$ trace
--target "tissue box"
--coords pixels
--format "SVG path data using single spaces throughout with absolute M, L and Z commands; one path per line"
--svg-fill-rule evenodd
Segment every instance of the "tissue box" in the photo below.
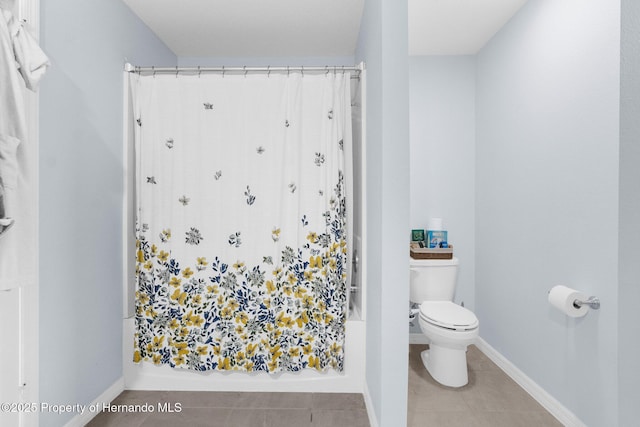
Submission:
M 443 230 L 439 230 L 435 231 L 427 230 L 427 238 L 426 243 L 429 248 L 447 248 L 448 246 L 447 237 L 448 239 L 448 232 Z

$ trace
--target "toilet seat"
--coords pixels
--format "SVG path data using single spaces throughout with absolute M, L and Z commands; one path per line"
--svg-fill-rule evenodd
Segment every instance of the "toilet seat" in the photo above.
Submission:
M 477 329 L 479 323 L 477 318 L 473 312 L 450 301 L 425 301 L 420 306 L 420 318 L 424 321 L 432 325 L 442 328 L 454 331 L 467 331 Z

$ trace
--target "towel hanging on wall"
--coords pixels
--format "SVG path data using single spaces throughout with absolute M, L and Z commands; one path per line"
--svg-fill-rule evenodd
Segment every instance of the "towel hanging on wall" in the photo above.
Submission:
M 21 161 L 25 161 L 25 154 L 20 152 L 20 146 L 27 138 L 24 94 L 25 86 L 34 92 L 49 64 L 49 60 L 25 27 L 24 23 L 17 20 L 11 11 L 14 5 L 14 1 L 1 0 L 0 5 L 0 238 L 0 290 L 14 288 L 27 280 L 25 275 L 33 275 L 33 254 L 36 250 L 36 241 L 32 199 L 34 194 L 27 194 L 26 190 L 31 188 L 30 182 L 31 178 L 25 177 L 21 169 Z M 29 217 L 28 221 L 22 217 Z

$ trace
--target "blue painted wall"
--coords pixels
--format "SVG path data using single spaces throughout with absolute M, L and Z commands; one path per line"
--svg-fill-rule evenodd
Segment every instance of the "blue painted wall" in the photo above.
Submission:
M 460 261 L 455 299 L 458 304 L 464 302 L 465 306 L 474 311 L 475 243 L 474 239 L 475 223 L 475 102 L 476 61 L 474 56 L 415 56 L 410 58 L 410 176 L 410 221 L 412 229 L 425 229 L 430 217 L 442 217 L 444 225 L 448 232 L 449 242 L 454 245 L 454 254 Z M 416 321 L 411 333 L 422 333 Z
M 483 49 L 477 57 L 476 264 L 476 313 L 479 318 L 482 337 L 589 426 L 618 426 L 618 203 L 620 108 L 620 2 L 609 0 L 530 0 L 520 11 Z M 579 319 L 568 318 L 547 303 L 547 291 L 560 283 L 602 298 L 602 309 Z
M 53 404 L 90 403 L 122 376 L 122 256 L 123 157 L 122 150 L 123 66 L 126 58 L 131 63 L 158 63 L 176 65 L 176 56 L 119 0 L 96 0 L 89 2 L 66 0 L 41 0 L 41 44 L 51 59 L 52 65 L 40 88 L 40 357 L 40 401 Z M 62 426 L 75 414 L 55 415 L 43 412 L 40 416 L 40 426 Z
M 640 297 L 640 202 L 640 110 L 640 33 L 640 3 L 636 0 L 622 0 L 621 67 L 620 156 L 620 190 L 619 271 L 619 328 L 618 365 L 620 426 L 630 426 L 638 423 L 638 407 L 640 400 L 640 368 L 637 362 L 640 351 L 640 311 L 636 308 Z
M 378 423 L 381 427 L 406 425 L 407 408 L 408 334 L 399 332 L 407 329 L 408 274 L 409 206 L 409 132 L 407 0 L 372 0 L 365 3 L 355 61 L 365 61 L 367 68 L 366 116 L 367 212 L 367 342 L 366 381 Z
M 294 56 L 290 57 L 178 57 L 178 65 L 187 67 L 200 66 L 271 66 L 275 67 L 282 66 L 323 66 L 327 65 L 336 66 L 353 66 L 355 61 L 353 56 L 326 57 L 327 56 Z

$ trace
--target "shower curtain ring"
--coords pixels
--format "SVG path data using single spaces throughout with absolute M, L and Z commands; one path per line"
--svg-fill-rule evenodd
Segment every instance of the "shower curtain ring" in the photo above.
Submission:
M 179 77 L 178 76 L 179 70 L 178 71 L 178 66 L 174 67 L 176 68 L 175 73 L 175 78 Z
M 268 66 L 267 69 L 268 79 L 270 76 L 270 71 L 271 73 L 270 69 L 270 66 Z
M 225 73 L 225 67 L 223 64 L 222 69 L 222 76 L 224 79 Z
M 155 67 L 155 66 L 152 66 L 152 74 L 154 79 L 156 74 Z
M 291 75 L 290 74 L 290 68 L 291 67 L 287 66 L 287 76 Z
M 202 67 L 198 66 L 198 75 L 199 79 L 201 75 L 201 68 Z
M 247 75 L 247 73 L 246 66 L 243 66 L 244 74 L 245 79 Z
M 325 67 L 326 73 L 325 71 L 325 76 L 328 75 L 330 70 L 329 71 L 329 67 L 327 64 Z

